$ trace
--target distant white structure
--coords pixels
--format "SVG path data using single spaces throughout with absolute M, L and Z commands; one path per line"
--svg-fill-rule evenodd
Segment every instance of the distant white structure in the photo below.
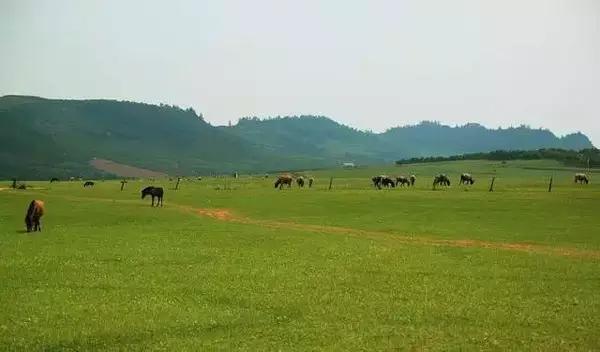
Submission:
M 343 162 L 342 165 L 343 168 L 354 168 L 357 166 L 352 162 Z

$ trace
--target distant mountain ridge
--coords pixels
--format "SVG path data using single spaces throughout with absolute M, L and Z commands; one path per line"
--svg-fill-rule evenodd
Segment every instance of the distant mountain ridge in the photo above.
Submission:
M 440 156 L 498 150 L 521 150 L 547 148 L 582 149 L 593 147 L 586 135 L 576 133 L 559 138 L 549 131 L 523 127 L 493 130 L 474 124 L 458 127 L 451 127 L 431 122 L 423 122 L 417 125 L 393 128 L 379 134 L 362 131 L 343 125 L 323 116 L 303 116 L 266 119 L 244 118 L 232 127 L 216 127 L 211 125 L 192 109 L 182 109 L 176 106 L 147 104 L 110 100 L 62 100 L 23 96 L 3 96 L 0 102 L 0 180 L 15 177 L 25 179 L 78 176 L 93 178 L 112 176 L 91 166 L 90 160 L 97 158 L 174 175 L 206 174 L 213 172 L 241 172 L 329 167 L 348 161 L 363 164 L 383 163 L 411 157 Z
M 471 123 L 463 126 L 451 127 L 435 122 L 424 121 L 416 125 L 392 128 L 382 133 L 374 133 L 357 130 L 338 123 L 324 116 L 294 116 L 265 119 L 251 118 L 242 118 L 237 125 L 221 128 L 250 142 L 259 144 L 270 150 L 281 150 L 285 147 L 291 151 L 318 152 L 331 158 L 359 160 L 376 160 L 389 161 L 413 157 L 438 156 L 447 156 L 465 153 L 484 152 L 499 150 L 535 150 L 543 148 L 557 148 L 578 150 L 594 147 L 587 137 L 579 132 L 560 137 L 545 129 L 534 129 L 524 126 L 501 129 L 489 129 L 479 124 Z

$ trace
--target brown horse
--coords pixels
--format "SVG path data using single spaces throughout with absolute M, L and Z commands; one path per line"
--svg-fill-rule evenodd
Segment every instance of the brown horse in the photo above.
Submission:
M 280 175 L 276 181 L 274 185 L 275 189 L 276 188 L 282 189 L 283 185 L 286 184 L 288 185 L 288 188 L 291 187 L 293 181 L 293 177 L 290 175 Z
M 44 214 L 44 202 L 40 200 L 33 200 L 30 204 L 27 211 L 25 219 L 26 229 L 27 227 L 27 232 L 36 231 L 41 231 L 40 219 Z

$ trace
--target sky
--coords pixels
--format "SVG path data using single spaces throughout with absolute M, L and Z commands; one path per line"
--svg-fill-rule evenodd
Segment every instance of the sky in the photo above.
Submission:
M 596 0 L 355 0 L 207 0 L 203 1 L 37 0 L 0 0 L 0 95 L 19 94 L 58 98 L 101 98 L 170 104 L 193 108 L 214 125 L 235 123 L 239 117 L 317 114 L 360 129 L 382 131 L 390 127 L 432 120 L 452 125 L 476 122 L 492 128 L 524 125 L 547 128 L 559 135 L 577 131 L 587 134 L 597 147 L 600 143 L 600 1 Z

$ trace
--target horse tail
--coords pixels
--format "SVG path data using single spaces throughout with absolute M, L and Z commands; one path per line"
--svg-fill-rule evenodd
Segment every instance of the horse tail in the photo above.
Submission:
M 29 205 L 26 216 L 29 219 L 34 216 L 36 207 L 36 201 L 34 200 L 32 200 Z

